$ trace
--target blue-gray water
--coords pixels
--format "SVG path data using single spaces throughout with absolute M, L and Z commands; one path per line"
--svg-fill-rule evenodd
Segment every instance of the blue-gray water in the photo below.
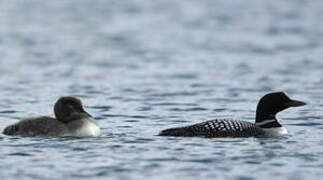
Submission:
M 322 1 L 290 0 L 276 1 L 240 0 L 202 1 L 148 0 L 72 0 L 68 1 L 18 0 L 2 0 L 0 7 L 0 129 L 25 117 L 45 115 L 53 115 L 52 108 L 58 97 L 65 95 L 81 97 L 86 109 L 99 121 L 103 136 L 96 138 L 25 137 L 11 137 L 0 135 L 0 175 L 2 180 L 27 179 L 116 179 L 120 180 L 145 179 L 237 179 L 242 180 L 257 179 L 317 179 L 323 176 L 323 50 Z M 236 139 L 171 138 L 154 136 L 161 130 L 166 128 L 192 124 L 215 118 L 233 118 L 253 122 L 257 100 L 263 95 L 272 91 L 285 91 L 293 98 L 309 102 L 307 106 L 285 110 L 279 114 L 280 122 L 290 131 L 290 137 L 259 139 L 254 138 Z

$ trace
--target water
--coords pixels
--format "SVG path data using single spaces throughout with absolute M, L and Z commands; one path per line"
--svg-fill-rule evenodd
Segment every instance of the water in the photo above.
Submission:
M 237 179 L 241 180 L 258 179 L 319 179 L 323 174 L 322 102 L 323 74 L 322 48 L 323 44 L 322 1 L 290 0 L 279 1 L 235 0 L 216 1 L 132 0 L 115 1 L 97 0 L 46 1 L 36 0 L 23 1 L 13 0 L 2 0 L 0 6 L 0 130 L 21 118 L 44 115 L 53 115 L 53 105 L 59 96 L 70 95 L 81 98 L 87 111 L 99 120 L 103 136 L 96 138 L 24 137 L 11 137 L 0 135 L 0 174 L 2 179 L 132 179 Z M 218 139 L 155 137 L 161 129 L 197 123 L 214 118 L 233 118 L 253 122 L 257 100 L 270 91 L 284 91 L 293 98 L 309 102 L 307 106 L 287 110 L 279 114 L 280 122 L 291 132 L 289 137 L 260 139 L 252 138 L 226 138 Z

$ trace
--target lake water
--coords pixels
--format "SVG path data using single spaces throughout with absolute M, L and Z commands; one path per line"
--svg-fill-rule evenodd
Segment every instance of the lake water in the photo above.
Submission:
M 58 97 L 69 95 L 79 97 L 85 105 L 85 109 L 98 120 L 102 129 L 102 136 L 95 138 L 28 137 L 12 137 L 0 135 L 0 175 L 2 180 L 29 179 L 51 180 L 56 179 L 110 179 L 121 180 L 144 179 L 160 180 L 171 179 L 235 179 L 240 180 L 263 179 L 282 179 L 287 180 L 320 179 L 323 174 L 323 25 L 323 1 L 289 0 L 278 1 L 264 0 L 225 0 L 221 1 L 203 0 L 199 1 L 191 0 L 180 1 L 168 0 L 124 0 L 120 1 L 98 0 L 43 1 L 39 0 L 20 1 L 16 0 L 1 0 L 0 8 L 0 130 L 22 118 L 43 115 L 53 115 L 53 106 Z M 280 121 L 289 131 L 290 135 L 283 138 L 224 138 L 216 139 L 156 137 L 160 130 L 172 127 L 188 125 L 216 118 L 238 119 L 254 122 L 256 105 L 260 97 L 271 91 L 284 91 L 292 98 L 308 102 L 307 106 L 289 109 L 277 115 Z

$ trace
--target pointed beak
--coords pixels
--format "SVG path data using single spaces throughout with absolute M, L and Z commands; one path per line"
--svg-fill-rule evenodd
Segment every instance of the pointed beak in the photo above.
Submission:
M 288 107 L 295 107 L 302 106 L 306 105 L 306 103 L 301 101 L 295 100 L 290 100 L 289 102 L 285 103 L 285 106 Z
M 89 116 L 90 117 L 92 117 L 89 113 L 84 110 L 83 109 L 83 113 Z

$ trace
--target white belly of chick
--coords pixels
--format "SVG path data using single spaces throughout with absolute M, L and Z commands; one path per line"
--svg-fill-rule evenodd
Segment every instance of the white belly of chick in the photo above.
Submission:
M 82 125 L 82 126 L 75 130 L 75 132 L 73 132 L 72 136 L 81 137 L 95 137 L 100 135 L 100 129 L 98 125 L 92 122 L 88 122 L 90 121 L 86 122 Z

